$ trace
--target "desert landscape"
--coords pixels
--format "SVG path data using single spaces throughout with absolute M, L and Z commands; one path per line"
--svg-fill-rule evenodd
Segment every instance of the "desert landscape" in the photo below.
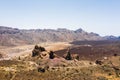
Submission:
M 23 32 L 22 30 L 6 27 L 1 27 L 0 32 L 0 79 L 3 80 L 120 80 L 120 42 L 119 38 L 116 37 L 111 39 L 111 38 L 102 37 L 94 33 L 94 34 L 89 33 L 85 32 L 81 29 L 74 31 L 65 30 L 65 29 L 60 31 L 54 30 L 51 31 L 47 30 L 47 32 L 43 30 L 44 35 L 37 37 L 39 32 L 40 35 L 41 33 L 41 29 L 40 31 L 36 30 L 30 30 Z M 30 35 L 29 31 L 33 33 L 33 39 Z M 50 37 L 54 37 L 51 39 L 56 39 L 54 40 L 49 40 Z M 49 37 L 45 36 L 47 34 L 45 33 L 49 33 Z M 40 39 L 42 39 L 42 37 L 44 37 L 44 41 Z M 66 34 L 62 36 L 57 36 L 59 35 Z M 23 34 L 20 36 L 21 32 Z M 67 35 L 67 38 L 64 36 Z M 17 30 L 17 32 L 15 31 L 13 30 Z M 27 32 L 27 36 L 25 36 L 26 34 Z M 88 37 L 92 37 L 91 39 Z M 50 35 L 53 34 L 54 32 L 54 35 Z M 76 34 L 76 37 L 72 37 L 75 36 Z
M 0 80 L 120 80 L 120 21 L 120 0 L 0 0 Z

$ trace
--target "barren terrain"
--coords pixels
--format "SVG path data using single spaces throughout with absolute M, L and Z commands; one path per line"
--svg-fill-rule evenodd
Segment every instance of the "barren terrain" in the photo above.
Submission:
M 37 45 L 40 46 L 45 47 L 46 51 L 41 52 L 34 57 L 32 57 L 32 51 L 34 50 L 35 46 L 36 45 L 29 45 L 10 47 L 1 47 L 0 52 L 2 55 L 0 63 L 0 78 L 3 80 L 57 80 L 55 79 L 60 80 L 120 80 L 120 41 L 80 41 L 69 43 L 65 42 L 49 43 L 42 43 Z M 70 60 L 66 60 L 64 56 L 67 54 L 68 48 L 70 52 L 72 59 Z M 54 58 L 50 58 L 50 51 L 53 51 L 54 53 Z M 79 59 L 78 57 L 79 55 Z
M 25 46 L 21 46 L 9 47 L 5 46 L 7 47 L 3 46 L 3 48 L 1 45 L 0 54 L 1 52 L 4 56 L 3 55 L 4 59 L 11 59 L 16 58 L 20 56 L 24 56 L 22 57 L 27 56 L 32 54 L 32 51 L 35 45 L 23 45 Z M 66 48 L 71 46 L 72 45 L 66 42 L 58 42 L 54 43 L 50 42 L 52 43 L 45 43 L 37 44 L 44 47 L 45 47 L 47 51 L 51 51 L 49 50 L 55 51 L 59 50 L 66 49 Z

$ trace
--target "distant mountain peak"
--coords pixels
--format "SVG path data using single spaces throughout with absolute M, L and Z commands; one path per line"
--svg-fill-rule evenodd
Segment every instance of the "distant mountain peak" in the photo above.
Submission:
M 99 34 L 92 32 L 91 32 L 88 34 L 99 36 Z
M 118 39 L 118 37 L 111 35 L 109 36 L 105 36 L 104 38 L 108 40 L 114 40 Z
M 80 28 L 76 30 L 74 31 L 76 32 L 80 32 L 85 31 L 81 28 Z

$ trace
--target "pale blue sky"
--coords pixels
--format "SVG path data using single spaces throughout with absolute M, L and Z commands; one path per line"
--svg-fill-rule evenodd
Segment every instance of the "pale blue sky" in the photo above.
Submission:
M 34 29 L 38 28 L 42 29 L 47 28 L 55 29 L 58 28 L 66 28 L 75 30 L 76 29 L 81 28 L 86 31 L 89 32 L 94 32 L 99 34 L 103 36 L 106 35 L 111 35 L 120 36 L 120 0 L 0 0 L 0 24 L 1 26 L 5 26 L 16 27 L 22 29 Z

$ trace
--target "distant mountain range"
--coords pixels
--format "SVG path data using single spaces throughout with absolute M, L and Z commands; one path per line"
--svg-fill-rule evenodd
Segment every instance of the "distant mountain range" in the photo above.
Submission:
M 111 35 L 109 36 L 104 36 L 105 39 L 110 40 L 120 40 L 120 37 L 116 37 L 116 36 Z
M 31 29 L 27 30 L 23 29 L 20 29 L 8 27 L 0 26 L 0 45 L 5 46 L 23 45 L 26 44 L 37 44 L 43 42 L 69 42 L 76 41 L 91 40 L 101 40 L 108 39 L 108 37 L 102 37 L 97 34 L 92 32 L 90 33 L 86 32 L 80 28 L 80 29 L 75 30 L 75 31 L 62 28 L 56 29 L 58 30 L 48 29 Z

